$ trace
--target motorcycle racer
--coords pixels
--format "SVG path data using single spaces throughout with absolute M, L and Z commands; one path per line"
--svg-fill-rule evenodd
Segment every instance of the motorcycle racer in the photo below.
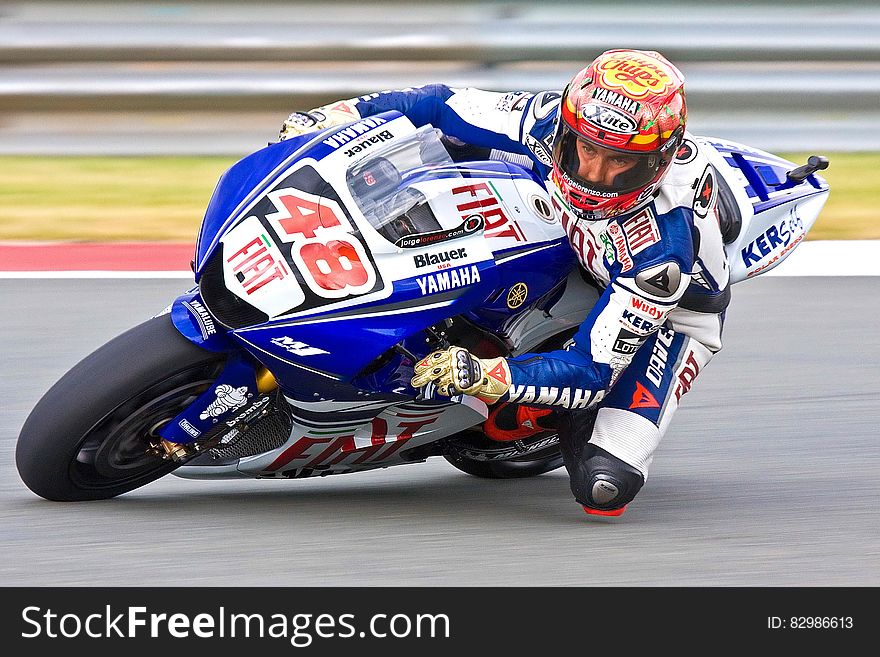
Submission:
M 503 93 L 435 84 L 417 88 L 375 93 L 290 115 L 281 128 L 281 139 L 392 110 L 400 111 L 417 126 L 430 124 L 440 129 L 460 158 L 496 157 L 530 167 L 544 179 L 556 212 L 580 263 L 603 293 L 564 349 L 505 358 L 481 358 L 458 346 L 435 352 L 416 365 L 412 385 L 430 394 L 474 396 L 493 406 L 483 431 L 495 440 L 516 440 L 540 432 L 557 430 L 574 497 L 589 514 L 620 515 L 645 484 L 654 453 L 685 393 L 721 346 L 721 333 L 729 295 L 729 274 L 716 209 L 717 186 L 714 170 L 686 128 L 687 115 L 683 75 L 657 51 L 610 50 L 579 72 L 562 91 Z

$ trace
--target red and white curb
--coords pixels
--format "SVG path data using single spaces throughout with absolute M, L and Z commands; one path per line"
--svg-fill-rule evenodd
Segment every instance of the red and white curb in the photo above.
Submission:
M 192 243 L 148 242 L 105 243 L 91 242 L 0 242 L 0 278 L 194 278 L 190 264 L 196 249 Z

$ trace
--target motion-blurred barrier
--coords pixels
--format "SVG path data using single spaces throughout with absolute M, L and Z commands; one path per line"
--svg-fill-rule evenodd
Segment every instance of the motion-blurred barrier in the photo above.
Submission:
M 800 121 L 818 120 L 844 128 L 854 145 L 866 147 L 853 124 L 880 111 L 880 7 L 854 2 L 813 4 L 802 2 L 710 6 L 693 2 L 584 3 L 468 2 L 435 4 L 396 2 L 363 5 L 351 2 L 239 4 L 219 0 L 168 5 L 149 2 L 97 3 L 22 3 L 0 7 L 0 113 L 75 111 L 271 112 L 279 114 L 373 91 L 435 82 L 500 90 L 559 89 L 572 74 L 602 50 L 618 47 L 658 49 L 676 63 L 686 75 L 691 113 L 713 128 L 713 113 L 738 116 L 760 129 L 785 113 L 801 113 Z
M 880 41 L 876 36 L 880 20 L 880 9 L 867 2 L 784 2 L 712 4 L 685 0 L 650 2 L 563 2 L 484 1 L 428 3 L 399 2 L 357 3 L 350 0 L 336 1 L 238 4 L 221 0 L 202 2 L 192 1 L 172 5 L 154 2 L 18 3 L 4 8 L 0 25 L 0 61 L 6 63 L 93 61 L 375 61 L 395 60 L 480 62 L 487 65 L 513 62 L 582 60 L 586 54 L 617 47 L 658 48 L 672 60 L 693 62 L 748 61 L 762 64 L 772 61 L 880 61 Z

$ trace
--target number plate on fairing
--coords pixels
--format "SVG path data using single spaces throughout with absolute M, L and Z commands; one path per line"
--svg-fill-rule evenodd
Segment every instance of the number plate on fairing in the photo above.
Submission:
M 382 280 L 360 233 L 343 207 L 336 192 L 309 163 L 299 163 L 294 170 L 287 173 L 248 210 L 246 218 L 224 236 L 224 280 L 228 289 L 272 318 L 303 311 L 377 291 L 382 288 Z

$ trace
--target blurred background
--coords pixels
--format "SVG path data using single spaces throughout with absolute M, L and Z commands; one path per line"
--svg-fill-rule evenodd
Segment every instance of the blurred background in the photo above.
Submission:
M 165 190 L 172 225 L 184 224 L 192 233 L 218 174 L 231 162 L 273 140 L 287 113 L 374 91 L 436 82 L 502 91 L 557 89 L 601 51 L 618 46 L 659 50 L 680 67 L 687 80 L 691 131 L 785 153 L 876 153 L 880 142 L 880 5 L 861 1 L 710 3 L 681 0 L 596 2 L 483 0 L 435 2 L 333 0 L 247 3 L 219 0 L 110 2 L 0 2 L 0 156 L 156 156 L 221 158 L 188 164 L 190 188 Z M 838 198 L 867 190 L 880 188 L 874 158 L 837 158 L 828 173 L 834 190 L 826 212 L 840 212 L 860 225 L 857 232 L 840 234 L 840 225 L 818 224 L 811 237 L 880 237 L 873 220 L 873 195 L 861 208 L 843 207 Z M 22 214 L 9 186 L 24 190 L 39 176 L 56 174 L 52 166 L 24 180 L 23 172 L 35 162 L 3 159 L 0 164 L 22 175 L 6 180 L 6 220 L 0 219 L 0 239 L 28 238 L 36 223 Z M 79 188 L 87 197 L 89 180 L 109 185 L 93 161 L 91 175 L 83 177 Z M 72 239 L 91 235 L 87 233 L 48 233 L 49 237 Z M 159 239 L 177 239 L 182 235 L 160 228 Z M 132 162 L 112 167 L 118 179 Z M 182 184 L 180 169 L 171 164 L 172 177 Z M 130 175 L 149 179 L 149 172 L 132 171 Z M 84 214 L 70 217 L 78 227 Z M 26 208 L 33 215 L 32 192 Z

